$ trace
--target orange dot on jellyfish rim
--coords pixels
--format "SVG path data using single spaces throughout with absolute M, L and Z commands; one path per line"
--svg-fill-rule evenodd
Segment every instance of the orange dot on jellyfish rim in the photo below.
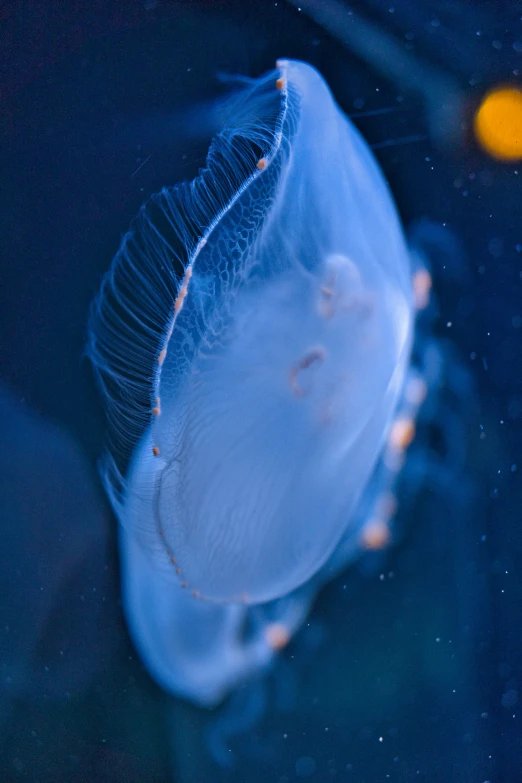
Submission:
M 279 650 L 284 648 L 290 640 L 291 636 L 289 629 L 283 624 L 278 622 L 274 622 L 267 626 L 265 633 L 267 641 L 271 648 L 275 650 Z
M 387 547 L 391 539 L 391 531 L 386 521 L 381 519 L 374 518 L 369 520 L 365 525 L 362 531 L 361 538 L 361 543 L 365 549 L 373 551 L 381 550 Z
M 389 445 L 398 451 L 403 451 L 407 449 L 412 442 L 415 436 L 415 421 L 409 417 L 400 417 L 395 420 L 392 426 L 389 437 Z
M 475 115 L 474 122 L 474 131 L 478 142 L 487 153 L 499 161 L 508 162 L 514 162 L 522 160 L 522 90 L 508 86 L 495 89 L 486 95 Z

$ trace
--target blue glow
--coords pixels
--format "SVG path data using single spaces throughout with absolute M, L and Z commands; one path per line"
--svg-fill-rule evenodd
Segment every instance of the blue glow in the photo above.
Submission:
M 384 545 L 393 508 L 392 484 L 402 466 L 408 433 L 424 395 L 424 382 L 410 367 L 415 308 L 410 257 L 392 197 L 368 146 L 336 104 L 318 72 L 302 62 L 280 61 L 276 70 L 249 84 L 224 107 L 227 126 L 213 141 L 205 168 L 195 181 L 163 189 L 145 204 L 119 249 L 91 315 L 88 349 L 108 408 L 110 450 L 104 464 L 104 481 L 119 519 L 124 603 L 131 634 L 152 676 L 168 691 L 204 705 L 216 704 L 236 686 L 266 667 L 303 621 L 318 588 L 364 549 Z

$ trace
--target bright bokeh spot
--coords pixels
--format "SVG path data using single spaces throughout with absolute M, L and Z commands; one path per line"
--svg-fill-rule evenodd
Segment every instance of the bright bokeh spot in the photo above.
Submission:
M 493 91 L 486 95 L 475 116 L 474 126 L 476 138 L 485 151 L 494 158 L 506 162 L 514 162 L 522 159 L 522 91 L 512 87 L 504 87 Z

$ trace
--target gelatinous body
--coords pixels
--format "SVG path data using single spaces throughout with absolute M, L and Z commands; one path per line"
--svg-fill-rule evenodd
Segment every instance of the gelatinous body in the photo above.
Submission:
M 105 481 L 121 524 L 122 576 L 127 617 L 135 641 L 153 676 L 168 690 L 210 705 L 265 665 L 301 623 L 319 586 L 362 550 L 385 545 L 388 519 L 393 513 L 390 489 L 414 430 L 415 415 L 423 395 L 405 394 L 406 385 L 423 383 L 409 371 L 415 309 L 409 255 L 392 198 L 368 147 L 335 103 L 324 81 L 313 68 L 301 62 L 279 61 L 277 70 L 252 83 L 227 108 L 228 125 L 213 141 L 205 168 L 194 182 L 164 189 L 146 203 L 123 242 L 92 311 L 88 350 L 106 400 L 110 426 L 110 454 L 105 463 Z M 399 412 L 403 423 L 391 431 Z
M 109 548 L 107 515 L 85 458 L 77 444 L 68 434 L 41 418 L 0 382 L 0 419 L 2 423 L 2 439 L 0 447 L 0 527 L 2 543 L 0 558 L 0 588 L 3 622 L 0 646 L 0 727 L 18 700 L 66 701 L 89 686 L 102 669 L 108 666 L 118 645 L 118 614 L 110 576 L 106 569 Z M 95 633 L 98 639 L 96 646 L 85 644 Z

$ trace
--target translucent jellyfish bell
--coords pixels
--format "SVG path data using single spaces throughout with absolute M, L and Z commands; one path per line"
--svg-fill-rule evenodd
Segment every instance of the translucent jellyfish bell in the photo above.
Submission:
M 338 541 L 374 463 L 401 385 L 409 348 L 409 280 L 408 257 L 394 208 L 380 173 L 359 136 L 339 110 L 321 77 L 308 65 L 289 62 L 280 65 L 284 86 L 276 133 L 263 170 L 239 193 L 194 259 L 183 305 L 172 323 L 158 385 L 162 413 L 152 428 L 157 449 L 157 506 L 159 523 L 187 582 L 205 596 L 220 600 L 266 601 L 286 593 L 306 581 L 323 563 Z M 251 112 L 258 116 L 257 95 L 253 90 Z
M 412 305 L 409 259 L 396 211 L 385 181 L 364 141 L 339 109 L 321 76 L 304 62 L 279 61 L 277 70 L 253 82 L 226 105 L 227 126 L 212 142 L 206 165 L 194 182 L 164 189 L 147 202 L 124 239 L 93 310 L 88 349 L 106 399 L 111 429 L 111 455 L 106 466 L 106 483 L 123 526 L 122 547 L 139 545 L 147 560 L 136 559 L 136 568 L 149 568 L 148 578 L 161 580 L 168 597 L 174 581 L 211 602 L 253 604 L 275 600 L 302 586 L 322 568 L 349 527 L 352 514 L 381 452 L 404 382 L 411 349 Z

